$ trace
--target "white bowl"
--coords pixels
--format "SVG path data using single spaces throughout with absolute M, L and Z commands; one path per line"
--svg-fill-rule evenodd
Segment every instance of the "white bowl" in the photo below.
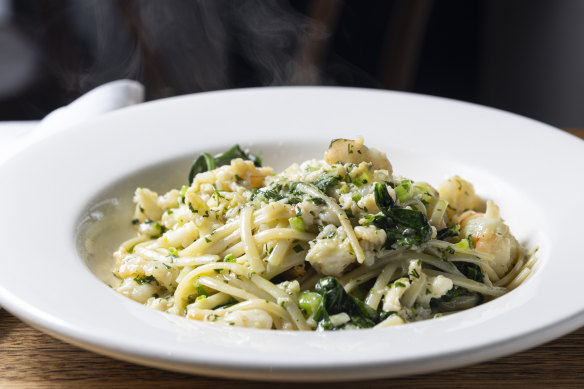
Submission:
M 584 325 L 584 299 L 579 299 L 584 266 L 578 244 L 583 231 L 584 212 L 577 199 L 584 190 L 581 169 L 584 165 L 584 142 L 539 122 L 489 108 L 438 98 L 401 93 L 341 88 L 264 88 L 198 94 L 148 103 L 114 112 L 35 144 L 0 165 L 2 220 L 0 227 L 0 305 L 32 325 L 63 340 L 109 356 L 156 367 L 199 374 L 267 380 L 337 380 L 388 377 L 455 367 L 495 358 L 536 346 Z M 299 333 L 242 329 L 195 322 L 149 309 L 114 292 L 105 283 L 111 272 L 111 251 L 130 234 L 132 192 L 139 185 L 163 192 L 186 182 L 191 160 L 201 151 L 219 152 L 237 143 L 263 155 L 265 164 L 280 169 L 295 161 L 321 157 L 331 138 L 364 136 L 367 144 L 387 152 L 396 173 L 435 184 L 455 173 L 473 182 L 480 196 L 496 200 L 508 225 L 523 244 L 539 248 L 536 272 L 519 288 L 495 300 L 469 310 L 441 318 L 384 329 L 318 333 Z

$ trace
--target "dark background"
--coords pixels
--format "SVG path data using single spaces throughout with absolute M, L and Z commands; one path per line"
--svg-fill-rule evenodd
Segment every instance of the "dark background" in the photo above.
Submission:
M 584 127 L 582 104 L 584 85 L 581 73 L 584 68 L 584 2 L 577 0 L 400 0 L 385 1 L 317 0 L 310 1 L 197 0 L 0 0 L 0 12 L 5 11 L 0 20 L 0 120 L 40 119 L 50 111 L 71 101 L 85 92 L 105 82 L 122 78 L 134 79 L 144 83 L 148 100 L 202 91 L 261 86 L 296 85 L 335 85 L 410 91 L 475 102 L 511 111 L 562 127 Z

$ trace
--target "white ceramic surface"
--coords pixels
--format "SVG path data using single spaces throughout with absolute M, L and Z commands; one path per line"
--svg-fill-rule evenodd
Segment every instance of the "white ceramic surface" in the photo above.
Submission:
M 431 371 L 465 365 L 523 350 L 567 333 L 584 324 L 584 299 L 580 298 L 584 266 L 578 246 L 583 230 L 584 211 L 577 199 L 584 190 L 581 169 L 584 165 L 584 142 L 551 127 L 523 117 L 475 105 L 431 97 L 379 91 L 337 88 L 265 88 L 198 94 L 139 105 L 117 111 L 42 140 L 0 165 L 0 202 L 3 216 L 0 225 L 0 304 L 16 316 L 57 337 L 99 353 L 152 366 L 201 374 L 267 380 L 336 380 L 384 377 Z M 306 158 L 320 158 L 332 138 L 357 136 L 364 135 L 367 144 L 387 152 L 396 173 L 435 184 L 450 174 L 459 174 L 474 183 L 479 194 L 497 201 L 508 224 L 522 243 L 540 249 L 535 275 L 515 291 L 468 311 L 432 320 L 385 329 L 321 333 L 302 333 L 250 330 L 190 321 L 147 309 L 111 290 L 102 280 L 109 276 L 109 251 L 128 235 L 131 197 L 135 186 L 146 186 L 161 191 L 185 182 L 191 159 L 201 151 L 218 152 L 236 143 L 264 155 L 265 164 L 279 168 Z

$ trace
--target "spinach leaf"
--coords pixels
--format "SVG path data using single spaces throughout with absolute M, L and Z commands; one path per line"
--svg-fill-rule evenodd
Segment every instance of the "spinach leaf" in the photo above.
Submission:
M 465 288 L 459 286 L 455 286 L 438 299 L 432 299 L 430 303 L 433 311 L 446 312 L 458 311 L 464 309 L 468 309 L 477 305 L 480 305 L 484 300 L 484 296 L 481 294 L 476 292 L 472 292 Z
M 192 164 L 191 169 L 189 173 L 189 185 L 193 182 L 194 177 L 199 173 L 212 170 L 216 168 L 215 160 L 209 153 L 205 152 L 197 157 Z
M 248 153 L 241 149 L 239 145 L 236 144 L 228 150 L 223 153 L 219 154 L 214 157 L 215 161 L 216 167 L 218 167 L 229 164 L 233 159 L 240 158 L 245 160 L 249 160 L 253 162 L 255 166 L 260 167 L 262 163 L 262 160 L 260 156 Z
M 319 190 L 326 194 L 328 188 L 337 185 L 339 181 L 339 177 L 331 176 L 326 174 L 326 173 L 322 173 L 313 183 Z
M 430 240 L 432 231 L 426 216 L 421 212 L 400 207 L 396 205 L 389 194 L 385 185 L 380 183 L 375 183 L 375 201 L 382 214 L 374 216 L 372 221 L 375 226 L 386 231 L 387 237 L 385 245 L 389 248 L 394 244 L 406 246 L 417 245 L 426 242 Z
M 381 311 L 379 314 L 379 320 L 380 322 L 385 320 L 391 316 L 394 315 L 398 314 L 397 313 L 396 311 Z
M 194 161 L 190 170 L 188 179 L 191 184 L 193 181 L 195 176 L 199 173 L 212 170 L 219 167 L 229 164 L 233 159 L 240 158 L 252 161 L 256 167 L 260 167 L 262 164 L 262 160 L 260 156 L 248 153 L 241 149 L 237 144 L 221 154 L 218 154 L 213 157 L 209 153 L 205 152 L 199 155 Z
M 455 286 L 448 291 L 443 296 L 435 300 L 446 301 L 450 301 L 455 298 L 463 296 L 468 296 L 473 295 L 474 292 L 472 292 L 467 289 L 463 287 L 457 286 Z
M 461 225 L 457 224 L 456 225 L 449 227 L 444 228 L 438 231 L 437 230 L 437 234 L 436 238 L 440 240 L 445 240 L 451 237 L 458 237 L 460 232 L 460 226 Z
M 385 185 L 381 183 L 375 183 L 375 201 L 379 209 L 386 215 L 390 214 L 390 209 L 395 206 L 395 204 L 387 189 Z
M 462 273 L 468 278 L 475 281 L 479 282 L 483 282 L 484 277 L 483 273 L 478 265 L 473 263 L 459 262 L 454 262 L 455 265 L 461 273 Z
M 349 323 L 359 328 L 366 328 L 373 327 L 379 320 L 378 313 L 362 301 L 355 297 L 348 294 L 338 280 L 333 277 L 324 277 L 317 283 L 315 288 L 316 292 L 322 296 L 319 306 L 313 318 L 318 322 L 318 330 L 333 330 L 342 329 L 342 327 L 334 327 L 330 320 L 330 316 L 345 312 L 351 319 Z

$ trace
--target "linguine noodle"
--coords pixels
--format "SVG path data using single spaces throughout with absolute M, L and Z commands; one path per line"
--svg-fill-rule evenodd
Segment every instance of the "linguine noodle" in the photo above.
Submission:
M 136 236 L 123 243 L 115 253 L 116 263 L 114 273 L 120 280 L 117 291 L 152 308 L 197 320 L 264 329 L 304 330 L 328 330 L 390 326 L 431 318 L 469 308 L 504 294 L 527 278 L 535 261 L 517 241 L 501 218 L 496 203 L 479 199 L 470 183 L 455 175 L 435 188 L 426 183 L 413 181 L 395 174 L 386 155 L 364 145 L 362 137 L 355 140 L 333 140 L 323 160 L 311 160 L 292 165 L 278 175 L 261 165 L 258 158 L 237 148 L 237 158 L 205 155 L 195 162 L 188 186 L 160 195 L 146 188 L 138 188 L 134 196 Z

